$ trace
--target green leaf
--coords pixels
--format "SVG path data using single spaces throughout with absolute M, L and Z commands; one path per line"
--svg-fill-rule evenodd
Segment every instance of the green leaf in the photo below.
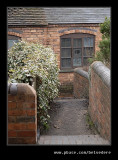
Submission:
M 55 55 L 52 49 L 47 47 L 47 48 L 42 45 L 38 43 L 36 43 L 36 44 L 23 41 L 19 41 L 19 42 L 14 44 L 14 45 L 8 52 L 8 73 L 10 78 L 9 81 L 16 82 L 16 81 L 21 83 L 23 82 L 28 83 L 29 81 L 28 76 L 36 77 L 36 82 L 37 102 L 38 114 L 40 117 L 40 123 L 41 123 L 46 126 L 49 118 L 48 111 L 49 107 L 50 109 L 49 103 L 50 99 L 53 100 L 58 93 L 58 89 L 59 83 L 58 76 L 59 68 L 58 70 L 57 60 Z

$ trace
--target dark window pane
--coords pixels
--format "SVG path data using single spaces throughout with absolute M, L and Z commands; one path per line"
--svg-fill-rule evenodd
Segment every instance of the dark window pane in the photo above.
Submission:
M 89 65 L 88 58 L 84 57 L 83 60 L 83 64 L 84 66 Z
M 94 43 L 92 42 L 94 42 L 93 37 L 91 37 L 90 44 L 90 45 L 92 48 Z
M 73 66 L 81 66 L 81 57 L 77 58 L 78 59 L 74 58 L 73 59 Z
M 71 39 L 69 38 L 62 38 L 61 41 L 61 47 L 71 47 Z
M 82 52 L 81 54 L 81 49 L 73 49 L 73 66 L 81 66 L 81 58 Z
M 82 46 L 82 39 L 78 38 L 80 39 L 73 39 L 73 47 L 77 48 L 81 48 Z
M 16 43 L 19 41 L 17 40 L 8 40 L 8 49 L 12 47 L 14 45 L 14 41 Z
M 66 48 L 62 48 L 61 51 L 61 58 L 71 58 L 71 49 Z
M 73 57 L 76 58 L 80 57 L 82 55 L 81 50 L 82 49 L 73 49 Z
M 69 58 L 65 58 L 63 59 L 62 57 L 61 62 L 61 66 L 64 68 L 71 68 L 71 59 Z
M 93 37 L 85 37 L 84 40 L 84 47 L 93 47 Z
M 85 48 L 84 46 L 84 51 L 83 55 L 86 56 L 92 56 L 93 54 L 93 47 L 87 47 Z

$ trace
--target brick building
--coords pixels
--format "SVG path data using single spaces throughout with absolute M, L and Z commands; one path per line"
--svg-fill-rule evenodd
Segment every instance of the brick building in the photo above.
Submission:
M 8 49 L 13 45 L 13 41 L 17 42 L 19 38 L 20 39 L 28 41 L 37 42 L 42 44 L 46 46 L 50 46 L 54 51 L 57 56 L 58 64 L 60 71 L 59 78 L 62 85 L 62 91 L 66 93 L 72 92 L 73 86 L 73 69 L 77 67 L 82 68 L 87 68 L 87 59 L 95 54 L 99 50 L 98 46 L 100 39 L 101 41 L 101 36 L 99 24 L 104 22 L 105 17 L 110 17 L 110 8 L 94 8 L 96 7 L 91 8 L 67 7 L 28 7 L 24 8 L 22 7 L 7 7 L 8 15 Z

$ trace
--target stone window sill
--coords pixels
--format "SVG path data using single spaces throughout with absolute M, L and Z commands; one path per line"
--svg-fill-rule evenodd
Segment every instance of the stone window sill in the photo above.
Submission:
M 60 70 L 59 73 L 70 73 L 74 72 L 74 69 L 71 69 L 67 70 Z

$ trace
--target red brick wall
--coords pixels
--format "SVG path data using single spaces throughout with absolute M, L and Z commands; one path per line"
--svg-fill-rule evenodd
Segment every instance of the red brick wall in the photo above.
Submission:
M 83 70 L 76 68 L 74 71 L 74 96 L 77 98 L 88 98 L 89 95 L 89 103 L 88 110 L 92 120 L 101 136 L 110 141 L 111 141 L 111 108 L 110 89 L 110 71 L 102 62 L 96 61 L 90 67 L 89 74 Z
M 15 95 L 9 94 L 8 95 L 8 144 L 35 144 L 37 140 L 37 104 L 36 93 L 34 89 L 30 86 L 26 84 L 19 83 L 18 85 L 17 83 L 17 92 Z
M 107 69 L 104 65 L 100 64 L 102 66 L 99 66 L 98 62 L 92 63 L 91 72 L 91 82 L 89 88 L 89 112 L 94 123 L 103 138 L 110 140 L 111 136 L 111 117 L 110 94 L 110 87 L 108 81 L 110 78 L 109 73 L 109 69 Z M 102 69 L 100 70 L 99 70 L 100 67 Z M 97 70 L 96 68 L 97 68 L 99 69 Z M 98 67 L 97 65 L 98 63 Z M 94 67 L 93 65 L 94 64 Z
M 8 28 L 11 30 L 8 30 L 8 35 L 11 35 L 20 36 L 22 40 L 30 41 L 34 42 L 38 42 L 46 46 L 50 46 L 54 51 L 57 56 L 57 58 L 59 69 L 60 67 L 60 36 L 67 34 L 74 33 L 87 33 L 95 35 L 95 53 L 98 49 L 99 51 L 98 44 L 101 39 L 101 37 L 100 28 L 98 24 L 64 24 L 62 25 L 52 25 L 36 27 L 20 27 Z M 63 78 L 64 77 L 62 73 L 61 72 L 59 77 L 61 82 L 64 83 L 67 79 L 67 84 L 68 82 L 68 81 L 72 80 L 72 74 L 68 73 L 66 73 L 66 75 L 68 78 L 69 79 L 65 78 L 67 77 Z M 17 30 L 17 32 L 13 32 L 16 30 Z M 62 78 L 61 76 L 62 74 Z
M 59 77 L 61 84 L 73 84 L 74 74 L 73 72 L 69 73 L 65 72 L 66 73 L 61 73 L 60 72 Z
M 77 68 L 74 73 L 74 97 L 77 98 L 82 99 L 80 98 L 84 99 L 88 99 L 89 97 L 88 98 L 89 94 L 89 83 L 88 79 L 79 73 L 76 72 Z M 84 70 L 83 72 L 85 72 Z

